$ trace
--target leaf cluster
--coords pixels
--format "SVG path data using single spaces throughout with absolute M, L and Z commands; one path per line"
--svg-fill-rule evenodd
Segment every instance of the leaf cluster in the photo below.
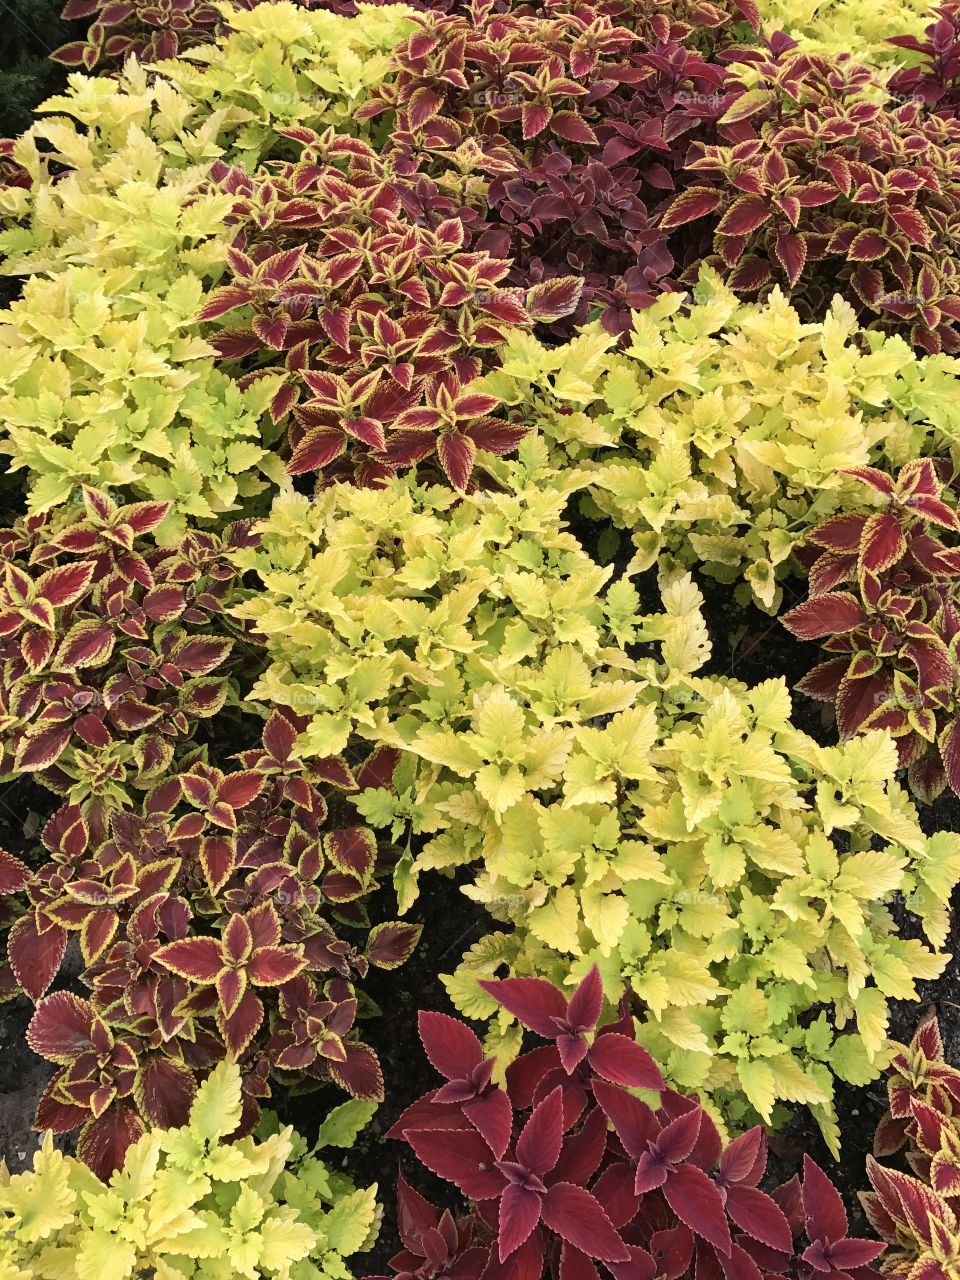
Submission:
M 826 652 L 841 654 L 814 668 L 797 687 L 817 699 L 834 703 L 841 739 L 872 728 L 883 728 L 895 736 L 900 766 L 909 769 L 910 786 L 923 801 L 932 802 L 948 784 L 960 794 L 960 730 L 957 719 L 960 670 L 958 663 L 960 551 L 956 547 L 960 523 L 954 506 L 945 501 L 944 483 L 933 460 L 906 463 L 896 478 L 874 468 L 856 468 L 851 472 L 882 505 L 879 510 L 848 511 L 818 526 L 808 537 L 819 553 L 810 567 L 809 598 L 783 616 L 782 622 L 794 635 L 807 640 L 821 639 Z M 945 462 L 938 470 L 952 479 L 953 465 Z
M 599 1276 L 599 1263 L 616 1280 L 629 1276 L 650 1280 L 657 1274 L 794 1275 L 805 1268 L 867 1280 L 883 1244 L 850 1238 L 840 1196 L 817 1165 L 805 1157 L 803 1185 L 796 1179 L 770 1194 L 758 1189 L 768 1160 L 763 1132 L 755 1127 L 728 1144 L 696 1101 L 664 1088 L 656 1067 L 630 1035 L 630 1018 L 596 1028 L 604 1005 L 599 972 L 593 968 L 569 999 L 550 983 L 530 978 L 487 983 L 487 990 L 549 1043 L 525 1053 L 508 1071 L 504 1088 L 487 1082 L 494 1064 L 466 1026 L 441 1014 L 421 1014 L 421 1034 L 427 1055 L 447 1082 L 407 1109 L 390 1132 L 408 1143 L 429 1170 L 452 1183 L 472 1201 L 473 1220 L 457 1225 L 401 1182 L 398 1214 L 405 1248 L 390 1264 L 401 1274 L 428 1276 L 430 1262 L 441 1255 L 452 1273 L 471 1277 Z
M 395 49 L 392 72 L 359 110 L 362 120 L 389 112 L 395 124 L 386 140 L 389 151 L 446 184 L 473 173 L 487 179 L 481 247 L 514 263 L 510 283 L 522 289 L 574 272 L 584 281 L 574 320 L 584 322 L 592 306 L 604 308 L 604 324 L 615 334 L 629 324 L 629 307 L 645 307 L 662 288 L 673 286 L 675 261 L 657 221 L 676 184 L 691 137 L 714 137 L 714 125 L 723 112 L 725 67 L 719 56 L 742 37 L 754 40 L 760 17 L 751 0 L 721 4 L 596 4 L 535 10 L 523 4 L 479 3 L 449 15 L 431 11 L 418 18 L 418 28 Z
M 156 548 L 151 537 L 169 516 L 171 503 L 147 501 L 119 507 L 105 493 L 84 487 L 82 507 L 60 507 L 55 514 L 22 517 L 0 533 L 0 738 L 6 761 L 6 778 L 32 772 L 48 787 L 81 807 L 94 827 L 102 830 L 106 814 L 163 777 L 203 721 L 217 714 L 237 685 L 231 678 L 247 658 L 242 646 L 232 654 L 240 629 L 223 612 L 235 594 L 239 572 L 228 556 L 250 537 L 243 522 L 227 528 L 224 537 L 190 531 L 175 546 Z
M 889 1068 L 888 1109 L 875 1135 L 874 1154 L 866 1159 L 872 1191 L 860 1193 L 871 1228 L 889 1245 L 880 1270 L 891 1276 L 923 1273 L 935 1277 L 947 1277 L 955 1270 L 959 1236 L 958 1199 L 960 1192 L 960 1071 L 944 1062 L 944 1050 L 936 1018 L 920 1025 L 909 1047 L 901 1045 Z M 910 1173 L 878 1163 L 904 1148 Z
M 241 754 L 239 769 L 226 774 L 196 759 L 187 771 L 161 780 L 136 810 L 113 812 L 105 839 L 90 830 L 77 806 L 65 805 L 45 826 L 42 840 L 51 860 L 34 873 L 6 854 L 0 886 L 20 904 L 7 941 L 8 965 L 17 982 L 39 1004 L 27 1034 L 33 1049 L 60 1067 L 39 1103 L 36 1125 L 64 1133 L 83 1123 L 78 1152 L 100 1172 L 108 1171 L 148 1124 L 181 1124 L 201 1074 L 228 1055 L 242 1064 L 246 1129 L 256 1123 L 260 1100 L 270 1096 L 270 1076 L 308 1089 L 330 1079 L 356 1097 L 382 1099 L 383 1080 L 375 1054 L 356 1036 L 357 996 L 352 984 L 373 966 L 391 970 L 404 962 L 417 942 L 421 928 L 397 922 L 371 926 L 364 902 L 376 886 L 378 851 L 372 833 L 352 820 L 347 796 L 369 785 L 388 784 L 396 757 L 382 752 L 355 774 L 341 758 L 304 763 L 293 751 L 298 725 L 276 712 L 267 721 L 262 749 Z M 78 935 L 89 1001 L 62 990 L 42 998 L 56 976 L 71 935 Z M 365 940 L 355 943 L 339 936 L 339 926 L 366 931 Z M 340 817 L 330 817 L 327 794 Z
M 30 1171 L 11 1176 L 0 1166 L 0 1263 L 10 1280 L 128 1280 L 148 1273 L 160 1280 L 217 1280 L 229 1274 L 252 1280 L 349 1280 L 347 1258 L 371 1247 L 380 1224 L 375 1185 L 359 1191 L 342 1175 L 332 1172 L 290 1126 L 265 1125 L 256 1137 L 235 1138 L 242 1111 L 239 1069 L 226 1061 L 215 1068 L 200 1087 L 184 1124 L 168 1128 L 153 1127 L 126 1150 L 121 1166 L 104 1182 L 80 1161 L 55 1149 L 49 1131 Z M 321 1129 L 319 1145 L 348 1146 L 373 1111 L 365 1104 L 348 1104 L 333 1111 Z
M 501 366 L 479 384 L 546 435 L 558 470 L 574 463 L 590 480 L 586 513 L 629 532 L 637 550 L 632 565 L 642 571 L 655 561 L 699 569 L 722 583 L 737 583 L 737 598 L 775 614 L 782 602 L 782 584 L 807 531 L 826 516 L 857 502 L 857 490 L 844 468 L 954 448 L 960 422 L 951 406 L 956 394 L 956 371 L 946 357 L 915 356 L 901 339 L 862 331 L 851 308 L 837 299 L 822 322 L 805 323 L 788 296 L 776 289 L 764 303 L 744 303 L 707 268 L 690 299 L 667 293 L 633 318 L 629 340 L 620 346 L 594 322 L 569 343 L 550 349 L 526 334 L 514 334 L 503 349 Z
M 660 221 L 664 230 L 687 229 L 674 250 L 687 269 L 683 279 L 693 281 L 704 261 L 720 270 L 733 288 L 750 296 L 777 283 L 787 285 L 806 318 L 821 319 L 839 291 L 864 325 L 903 334 L 918 351 L 955 353 L 960 347 L 960 278 L 955 237 L 960 121 L 927 109 L 921 96 L 888 96 L 882 74 L 848 54 L 829 55 L 801 53 L 787 37 L 778 35 L 764 48 L 738 54 L 724 87 L 728 97 L 718 141 L 696 140 L 686 159 L 686 183 Z
M 435 454 L 443 475 L 458 491 L 467 488 L 478 448 L 498 454 L 513 451 L 526 428 L 491 415 L 499 401 L 471 391 L 470 385 L 494 360 L 494 352 L 514 328 L 561 316 L 575 308 L 580 286 L 571 276 L 519 292 L 502 287 L 510 265 L 477 248 L 450 198 L 427 177 L 385 164 L 370 145 L 328 129 L 322 136 L 300 126 L 287 133 L 304 147 L 300 159 L 251 178 L 242 167 L 215 167 L 222 191 L 232 196 L 237 238 L 226 253 L 232 279 L 209 297 L 199 315 L 203 321 L 230 315 L 233 327 L 210 337 L 221 355 L 260 369 L 283 354 L 286 379 L 270 405 L 275 423 L 291 414 L 289 472 L 294 475 L 319 470 L 327 477 L 375 483 Z

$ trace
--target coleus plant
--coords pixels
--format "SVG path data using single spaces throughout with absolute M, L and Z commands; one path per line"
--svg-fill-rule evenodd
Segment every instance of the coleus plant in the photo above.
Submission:
M 921 101 L 934 111 L 955 117 L 960 103 L 960 7 L 955 0 L 929 8 L 927 15 L 930 21 L 923 34 L 898 34 L 888 39 L 889 46 L 908 51 L 909 59 L 907 65 L 898 67 L 888 84 L 890 91 L 901 98 Z
M 909 1047 L 902 1046 L 891 1064 L 888 1085 L 889 1107 L 877 1130 L 873 1155 L 866 1158 L 871 1190 L 860 1195 L 870 1225 L 889 1246 L 882 1264 L 883 1273 L 893 1276 L 924 1276 L 934 1280 L 947 1280 L 956 1274 L 960 1247 L 960 1071 L 944 1062 L 943 1044 L 935 1017 L 920 1025 Z M 910 1173 L 881 1164 L 878 1158 L 889 1157 L 905 1146 Z
M 404 1250 L 390 1263 L 398 1274 L 428 1277 L 441 1264 L 445 1275 L 536 1280 L 543 1275 L 599 1277 L 598 1263 L 617 1280 L 698 1274 L 752 1277 L 802 1273 L 807 1269 L 866 1280 L 883 1245 L 849 1237 L 840 1197 L 819 1168 L 806 1157 L 802 1191 L 797 1178 L 770 1196 L 757 1187 L 767 1166 L 763 1131 L 757 1127 L 728 1143 L 696 1101 L 666 1088 L 656 1064 L 634 1040 L 630 1016 L 600 1026 L 604 1003 L 600 973 L 593 967 L 569 998 L 551 984 L 537 979 L 510 979 L 485 983 L 488 992 L 548 1043 L 521 1056 L 508 1070 L 505 1089 L 490 1080 L 494 1066 L 469 1028 L 443 1014 L 421 1013 L 419 1030 L 428 1058 L 448 1082 L 407 1108 L 388 1134 L 406 1141 L 424 1166 L 459 1189 L 472 1204 L 472 1217 L 457 1223 L 400 1182 L 398 1216 Z
M 810 566 L 810 597 L 781 618 L 788 631 L 805 640 L 824 640 L 823 649 L 840 655 L 815 668 L 797 685 L 801 691 L 835 704 L 838 728 L 844 739 L 865 729 L 884 728 L 895 736 L 901 766 L 908 768 L 911 788 L 928 803 L 947 786 L 960 793 L 960 662 L 958 658 L 960 566 L 960 520 L 954 507 L 945 502 L 943 472 L 951 478 L 953 465 L 926 460 L 907 463 L 895 478 L 874 467 L 853 468 L 849 473 L 865 483 L 880 508 L 837 515 L 812 530 L 808 541 L 822 552 Z
M 129 788 L 151 786 L 170 765 L 176 751 L 194 735 L 199 722 L 219 712 L 229 694 L 231 668 L 224 669 L 239 631 L 224 612 L 239 575 L 228 554 L 249 542 L 250 522 L 233 524 L 222 537 L 192 530 L 176 546 L 156 548 L 150 536 L 171 509 L 168 502 L 141 502 L 119 507 L 106 493 L 84 488 L 82 507 L 22 518 L 0 532 L 0 732 L 8 777 L 32 772 L 48 787 L 82 806 L 90 823 L 101 830 L 108 810 L 129 803 Z
M 65 20 L 93 19 L 83 39 L 69 42 L 54 50 L 51 56 L 57 62 L 89 72 L 97 67 L 121 64 L 131 55 L 144 63 L 175 57 L 179 51 L 212 39 L 224 21 L 217 7 L 202 0 L 68 0 L 60 16 Z
M 10 1278 L 58 1274 L 62 1280 L 90 1280 L 100 1274 L 118 1280 L 189 1274 L 195 1280 L 215 1280 L 227 1273 L 250 1280 L 310 1275 L 315 1280 L 336 1280 L 348 1274 L 346 1257 L 371 1247 L 379 1225 L 375 1186 L 360 1189 L 317 1157 L 317 1147 L 350 1145 L 372 1111 L 363 1104 L 349 1103 L 330 1112 L 321 1125 L 319 1140 L 313 1150 L 292 1127 L 264 1121 L 255 1135 L 235 1137 L 242 1114 L 241 1079 L 236 1063 L 222 1062 L 210 1074 L 199 1089 L 184 1123 L 174 1128 L 150 1127 L 106 1184 L 72 1155 L 64 1156 L 47 1133 L 30 1169 L 12 1176 L 0 1163 L 0 1267 Z
M 575 466 L 589 472 L 589 497 L 581 502 L 581 511 L 625 531 L 637 550 L 631 567 L 690 568 L 733 587 L 738 604 L 753 602 L 773 616 L 781 610 L 784 578 L 797 571 L 793 556 L 808 529 L 857 500 L 859 485 L 844 469 L 891 457 L 924 456 L 956 432 L 954 405 L 960 397 L 960 385 L 951 361 L 913 353 L 900 337 L 863 330 L 850 306 L 837 297 L 820 323 L 806 323 L 779 286 L 761 302 L 744 302 L 710 268 L 704 268 L 691 297 L 668 292 L 631 317 L 630 335 L 619 344 L 594 321 L 569 342 L 551 347 L 522 332 L 514 335 L 502 351 L 502 366 L 486 375 L 479 386 L 533 417 L 551 446 L 551 461 L 558 470 Z
M 235 327 L 209 338 L 225 358 L 263 363 L 283 359 L 288 377 L 271 401 L 275 422 L 291 413 L 289 471 L 293 476 L 320 470 L 326 478 L 378 483 L 402 469 L 435 457 L 443 477 L 459 491 L 467 488 L 478 449 L 497 454 L 512 452 L 528 427 L 496 416 L 497 398 L 472 392 L 469 386 L 494 359 L 494 352 L 514 327 L 557 318 L 575 309 L 581 284 L 571 276 L 520 292 L 502 287 L 511 265 L 476 247 L 457 206 L 436 184 L 412 170 L 390 166 L 368 144 L 328 130 L 322 136 L 300 127 L 282 132 L 304 148 L 299 162 L 280 165 L 269 177 L 250 176 L 241 168 L 214 167 L 222 190 L 234 197 L 235 243 L 226 254 L 233 279 L 212 293 L 199 316 L 207 322 L 231 314 Z
M 575 13 L 515 4 L 475 3 L 454 14 L 427 13 L 394 54 L 395 70 L 358 110 L 360 120 L 390 112 L 394 123 L 387 145 L 406 162 L 420 166 L 447 186 L 464 173 L 490 175 L 486 195 L 488 226 L 478 245 L 514 263 L 509 282 L 522 288 L 574 272 L 584 283 L 575 319 L 582 323 L 592 305 L 604 308 L 604 324 L 615 334 L 630 326 L 624 311 L 645 306 L 661 289 L 674 287 L 674 262 L 657 216 L 674 191 L 691 135 L 714 141 L 716 120 L 723 114 L 725 68 L 718 55 L 742 33 L 759 30 L 758 12 L 751 0 L 722 5 L 671 3 L 654 6 L 598 3 L 578 7 Z
M 690 227 L 690 234 L 669 241 L 692 282 L 704 260 L 721 270 L 734 288 L 751 295 L 777 281 L 790 287 L 795 303 L 812 318 L 820 319 L 839 290 L 865 323 L 904 335 L 920 351 L 952 353 L 960 349 L 960 275 L 955 227 L 958 204 L 956 150 L 960 121 L 926 113 L 918 100 L 884 102 L 883 76 L 845 54 L 834 56 L 802 53 L 783 34 L 773 36 L 767 49 L 740 53 L 724 90 L 733 95 L 720 122 L 729 128 L 719 143 L 696 142 L 686 160 L 687 181 L 660 223 L 667 231 Z
M 96 1169 L 110 1168 L 147 1124 L 179 1124 L 196 1088 L 196 1077 L 227 1055 L 240 1061 L 245 1083 L 245 1122 L 255 1123 L 259 1099 L 270 1097 L 270 1073 L 308 1089 L 331 1079 L 357 1098 L 382 1098 L 382 1076 L 375 1054 L 356 1037 L 357 996 L 352 983 L 373 965 L 389 969 L 404 963 L 418 940 L 420 927 L 387 922 L 370 929 L 365 900 L 376 885 L 378 855 L 375 840 L 363 826 L 332 826 L 325 794 L 337 793 L 340 816 L 349 811 L 349 793 L 390 780 L 396 755 L 376 752 L 356 774 L 341 758 L 302 762 L 293 751 L 300 724 L 275 712 L 265 726 L 263 748 L 239 756 L 240 769 L 225 774 L 196 758 L 187 771 L 163 780 L 136 810 L 113 813 L 108 840 L 96 841 L 76 806 L 64 806 L 42 832 L 51 860 L 24 883 L 20 867 L 3 865 L 11 891 L 27 903 L 10 930 L 7 950 L 12 973 L 38 1006 L 29 1030 L 30 1045 L 59 1066 L 38 1107 L 37 1125 L 63 1133 L 83 1123 L 79 1151 Z M 57 974 L 70 934 L 78 934 L 89 1000 L 61 991 L 41 999 Z M 339 937 L 338 924 L 365 930 L 361 945 Z

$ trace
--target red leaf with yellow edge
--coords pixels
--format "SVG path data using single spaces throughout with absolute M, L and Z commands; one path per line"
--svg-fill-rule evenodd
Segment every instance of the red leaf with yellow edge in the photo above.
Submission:
M 860 550 L 860 564 L 862 568 L 875 574 L 880 574 L 901 559 L 906 549 L 906 541 L 900 521 L 894 512 L 884 511 L 871 516 L 866 520 L 862 532 Z
M 125 1102 L 115 1102 L 105 1113 L 89 1122 L 81 1132 L 77 1146 L 77 1156 L 103 1180 L 108 1181 L 113 1173 L 122 1167 L 128 1149 L 144 1135 L 146 1129 L 135 1108 Z
M 202 984 L 212 984 L 223 967 L 223 956 L 220 944 L 212 938 L 189 938 L 170 942 L 156 951 L 154 957 L 157 963 L 187 979 Z
M 54 1063 L 66 1064 L 91 1048 L 94 1029 L 99 1020 L 90 1002 L 69 992 L 56 992 L 39 1003 L 27 1030 L 27 1040 L 34 1052 Z
M 58 925 L 51 925 L 42 932 L 38 931 L 34 914 L 30 913 L 16 921 L 9 933 L 7 946 L 9 959 L 18 983 L 36 1004 L 49 987 L 58 971 L 65 952 L 67 941 L 66 931 Z
M 865 614 L 859 601 L 847 592 L 832 592 L 807 600 L 782 616 L 781 621 L 791 633 L 801 639 L 810 640 L 830 635 L 845 634 L 865 622 Z

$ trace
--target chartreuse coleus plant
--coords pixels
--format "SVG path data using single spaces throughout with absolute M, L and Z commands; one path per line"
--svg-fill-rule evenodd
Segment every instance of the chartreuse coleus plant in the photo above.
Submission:
M 404 1248 L 390 1263 L 396 1274 L 426 1279 L 437 1271 L 471 1280 L 528 1280 L 575 1275 L 598 1280 L 600 1266 L 616 1280 L 653 1280 L 654 1276 L 711 1275 L 734 1277 L 828 1275 L 866 1280 L 876 1274 L 870 1264 L 885 1250 L 880 1242 L 850 1238 L 841 1198 L 819 1166 L 805 1156 L 803 1184 L 796 1178 L 769 1194 L 758 1188 L 767 1164 L 766 1138 L 758 1126 L 728 1143 L 696 1100 L 667 1089 L 654 1061 L 634 1040 L 629 1016 L 600 1026 L 604 1002 L 600 973 L 593 967 L 569 998 L 548 981 L 517 978 L 487 983 L 489 994 L 546 1042 L 513 1062 L 503 1087 L 491 1079 L 495 1065 L 469 1027 L 443 1014 L 420 1013 L 420 1034 L 429 1060 L 446 1082 L 407 1108 L 389 1133 L 407 1143 L 426 1167 L 468 1198 L 471 1213 L 457 1223 L 400 1181 L 397 1214 Z
M 389 970 L 403 964 L 417 942 L 421 927 L 394 921 L 371 926 L 366 906 L 380 870 L 376 843 L 369 829 L 350 821 L 349 795 L 365 787 L 389 785 L 396 754 L 381 750 L 355 773 L 341 758 L 304 762 L 293 752 L 300 724 L 274 712 L 266 723 L 262 748 L 240 754 L 240 768 L 226 774 L 196 758 L 185 772 L 162 780 L 136 810 L 114 812 L 106 838 L 93 833 L 76 806 L 66 805 L 46 824 L 41 837 L 51 859 L 34 873 L 7 854 L 0 862 L 0 888 L 9 902 L 5 923 L 12 917 L 2 989 L 8 995 L 21 987 L 38 1005 L 27 1034 L 33 1050 L 59 1066 L 37 1107 L 36 1127 L 62 1133 L 83 1125 L 77 1149 L 82 1159 L 105 1177 L 148 1126 L 182 1124 L 201 1075 L 226 1056 L 238 1060 L 243 1075 L 245 1132 L 255 1125 L 261 1100 L 271 1095 L 271 1077 L 305 1092 L 331 1080 L 356 1098 L 381 1100 L 384 1085 L 377 1057 L 354 1028 L 359 1001 L 353 984 L 373 966 Z M 57 976 L 70 936 L 78 936 L 89 1000 L 61 990 L 43 997 Z M 327 796 L 335 799 L 337 818 L 329 816 Z
M 391 51 L 414 30 L 414 13 L 406 4 L 365 5 L 351 18 L 282 1 L 245 9 L 217 3 L 230 28 L 218 41 L 159 64 L 158 72 L 176 88 L 196 116 L 225 116 L 227 122 L 222 141 L 229 141 L 230 156 L 252 170 L 266 157 L 289 145 L 281 131 L 299 126 L 321 131 L 332 126 L 339 132 L 368 137 L 379 135 L 379 128 L 356 118 L 357 109 L 389 74 Z
M 29 1171 L 12 1176 L 0 1164 L 0 1265 L 9 1280 L 129 1280 L 149 1273 L 158 1280 L 220 1280 L 227 1276 L 289 1280 L 347 1280 L 351 1272 L 346 1259 L 371 1248 L 380 1227 L 375 1185 L 358 1190 L 347 1177 L 329 1169 L 316 1153 L 326 1147 L 349 1147 L 374 1108 L 351 1102 L 329 1113 L 313 1149 L 289 1125 L 265 1124 L 257 1135 L 234 1139 L 242 1109 L 239 1071 L 234 1063 L 222 1062 L 204 1080 L 182 1127 L 152 1127 L 126 1153 L 122 1166 L 105 1183 L 78 1160 L 57 1150 L 48 1131 Z
M 258 546 L 237 551 L 236 564 L 257 575 L 258 588 L 232 610 L 263 646 L 271 663 L 253 687 L 251 698 L 291 708 L 310 719 L 300 747 L 308 757 L 341 752 L 354 736 L 403 749 L 414 739 L 442 728 L 450 739 L 481 711 L 487 693 L 509 677 L 544 714 L 522 763 L 508 762 L 504 743 L 490 743 L 479 784 L 498 811 L 513 803 L 519 776 L 551 777 L 563 759 L 566 732 L 553 725 L 569 718 L 577 722 L 622 709 L 634 696 L 624 644 L 635 638 L 641 625 L 638 596 L 626 579 L 605 589 L 613 570 L 595 565 L 564 526 L 565 501 L 581 482 L 576 469 L 558 473 L 547 466 L 544 442 L 528 437 L 515 462 L 488 460 L 503 490 L 459 496 L 446 486 L 420 484 L 412 472 L 370 491 L 339 484 L 321 490 L 313 500 L 292 492 L 277 497 L 268 519 L 257 523 Z
M 889 1246 L 880 1268 L 889 1277 L 925 1276 L 933 1280 L 954 1280 L 960 1269 L 960 1071 L 946 1062 L 938 1024 L 935 1018 L 920 1025 L 909 1047 L 900 1045 L 888 1073 L 888 1109 L 875 1135 L 874 1154 L 866 1159 L 872 1191 L 861 1193 L 861 1201 L 872 1228 Z M 910 1174 L 878 1162 L 904 1149 Z
M 647 686 L 605 724 L 574 726 L 564 758 L 549 781 L 514 770 L 515 800 L 495 811 L 479 792 L 478 762 L 495 732 L 507 759 L 521 759 L 527 735 L 517 708 L 491 697 L 459 753 L 414 779 L 412 811 L 440 828 L 413 863 L 413 870 L 454 867 L 469 855 L 484 862 L 469 893 L 512 929 L 481 940 L 445 982 L 453 1001 L 470 1018 L 493 1018 L 488 1044 L 506 1062 L 518 1051 L 520 1032 L 479 989 L 476 981 L 503 971 L 569 982 L 596 962 L 611 1000 L 631 992 L 639 1035 L 678 1088 L 696 1090 L 715 1112 L 737 1122 L 747 1113 L 774 1123 L 783 1113 L 777 1101 L 807 1103 L 833 1148 L 839 1141 L 833 1106 L 833 1077 L 861 1084 L 877 1076 L 886 1062 L 887 1001 L 916 997 L 915 980 L 941 973 L 946 958 L 918 940 L 899 937 L 889 907 L 894 894 L 920 919 L 935 949 L 947 942 L 949 894 L 960 876 L 960 837 L 947 831 L 925 837 L 907 796 L 893 781 L 898 762 L 893 739 L 879 731 L 838 747 L 822 748 L 790 726 L 790 699 L 781 680 L 751 689 L 730 681 L 659 675 L 654 659 L 642 659 L 637 671 Z M 375 821 L 390 815 L 389 798 L 377 795 L 359 805 Z M 442 761 L 441 751 L 413 742 L 430 761 Z
M 851 0 L 764 0 L 761 11 L 764 33 L 768 38 L 776 32 L 784 32 L 797 41 L 801 50 L 821 53 L 854 53 L 860 60 L 885 64 L 902 63 L 905 54 L 890 44 L 890 37 L 908 35 L 920 39 L 929 21 L 931 6 L 928 0 L 879 0 L 867 8 Z
M 220 519 L 282 478 L 282 464 L 269 448 L 273 429 L 264 412 L 276 387 L 268 376 L 243 389 L 217 368 L 196 319 L 206 285 L 221 268 L 225 247 L 220 238 L 231 201 L 203 190 L 204 168 L 168 170 L 159 144 L 132 123 L 117 150 L 107 152 L 93 124 L 59 118 L 38 124 L 15 145 L 14 156 L 30 174 L 34 186 L 16 189 L 26 200 L 23 221 L 0 235 L 6 273 L 26 275 L 22 296 L 0 313 L 0 410 L 4 426 L 0 450 L 9 456 L 11 471 L 25 471 L 29 511 L 43 513 L 79 494 L 81 486 L 118 487 L 172 505 L 156 536 L 171 543 L 183 535 L 188 521 Z M 69 168 L 55 177 L 51 161 Z
M 52 513 L 20 518 L 0 534 L 0 768 L 7 779 L 29 773 L 82 809 L 93 828 L 103 831 L 109 811 L 130 804 L 133 791 L 153 787 L 170 768 L 177 750 L 238 691 L 233 675 L 248 655 L 242 646 L 233 654 L 239 628 L 222 610 L 234 595 L 239 571 L 227 555 L 250 536 L 243 521 L 226 529 L 224 538 L 191 530 L 176 545 L 158 549 L 151 537 L 169 516 L 170 502 L 141 502 L 119 507 L 105 493 L 85 487 L 82 506 L 61 507 Z
M 838 299 L 822 323 L 804 323 L 786 296 L 776 290 L 763 304 L 743 303 L 707 268 L 692 295 L 664 294 L 645 311 L 635 313 L 628 344 L 620 349 L 596 322 L 566 345 L 546 347 L 529 334 L 514 333 L 502 351 L 502 365 L 478 384 L 526 420 L 532 419 L 549 441 L 556 466 L 577 465 L 590 474 L 588 512 L 630 532 L 637 550 L 632 566 L 643 570 L 655 560 L 700 568 L 721 582 L 738 582 L 737 597 L 776 613 L 792 553 L 810 527 L 858 497 L 856 486 L 842 469 L 888 458 L 896 461 L 960 444 L 956 369 L 947 357 L 916 357 L 902 340 L 861 331 L 851 308 Z
M 515 931 L 482 941 L 448 985 L 466 1015 L 487 1018 L 497 1010 L 475 984 L 504 966 L 569 982 L 596 960 L 613 999 L 633 989 L 642 1015 L 642 1034 L 675 1081 L 736 1114 L 738 1094 L 768 1121 L 778 1098 L 809 1103 L 835 1143 L 831 1078 L 869 1079 L 884 1067 L 887 997 L 912 997 L 915 978 L 939 973 L 944 962 L 919 941 L 898 939 L 886 901 L 900 890 L 937 947 L 946 941 L 948 891 L 960 875 L 960 837 L 944 833 L 926 838 L 906 795 L 894 783 L 896 747 L 882 732 L 827 751 L 790 727 L 790 697 L 781 681 L 750 690 L 736 682 L 694 676 L 710 651 L 698 593 L 689 578 L 665 582 L 658 613 L 645 613 L 629 577 L 613 582 L 562 528 L 563 499 L 584 477 L 549 469 L 544 440 L 527 439 L 516 462 L 494 464 L 505 491 L 457 498 L 447 489 L 418 487 L 409 477 L 368 493 L 333 485 L 311 503 L 296 494 L 278 498 L 256 549 L 240 550 L 237 563 L 258 574 L 262 588 L 236 609 L 272 659 L 252 696 L 293 708 L 308 719 L 299 750 L 325 756 L 359 737 L 402 752 L 392 783 L 360 794 L 356 808 L 403 850 L 394 876 L 403 909 L 413 901 L 422 872 L 481 864 L 470 894 Z M 506 1061 L 518 1051 L 520 1027 L 497 1021 L 489 1041 Z M 835 1021 L 801 1025 L 800 1016 L 821 1002 L 834 1006 Z M 628 644 L 661 643 L 660 657 L 630 658 Z M 856 1022 L 859 1035 L 836 1034 Z

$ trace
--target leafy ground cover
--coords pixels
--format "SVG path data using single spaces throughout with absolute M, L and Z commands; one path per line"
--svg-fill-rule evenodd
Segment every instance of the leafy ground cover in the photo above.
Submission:
M 960 10 L 895 0 L 866 12 L 838 0 L 599 0 L 592 4 L 71 4 L 31 121 L 13 117 L 0 150 L 0 450 L 10 461 L 0 489 L 0 1256 L 10 1277 L 421 1277 L 425 1280 L 759 1280 L 778 1276 L 955 1280 L 960 1252 L 960 970 L 954 957 L 960 856 L 960 418 L 957 413 Z

